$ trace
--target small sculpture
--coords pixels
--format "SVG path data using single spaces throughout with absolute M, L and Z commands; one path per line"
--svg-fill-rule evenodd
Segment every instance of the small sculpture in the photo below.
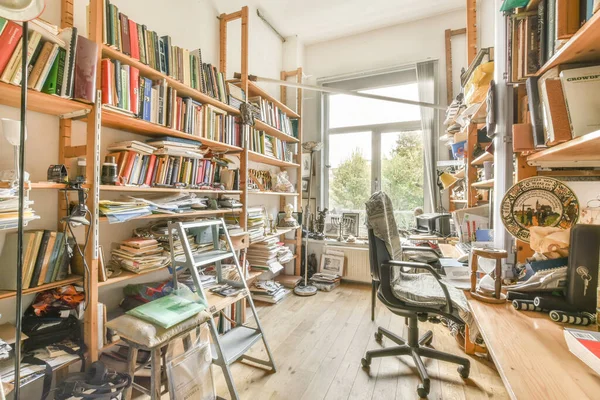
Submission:
M 317 207 L 317 214 L 315 226 L 314 238 L 317 239 L 322 240 L 324 237 L 324 232 L 326 224 L 325 222 L 328 211 L 328 208 L 321 210 Z
M 293 215 L 293 211 L 294 209 L 292 204 L 287 204 L 284 208 L 285 213 L 285 217 L 280 221 L 279 226 L 282 227 L 292 227 L 294 228 L 298 226 L 297 220 L 296 219 Z
M 269 215 L 269 222 L 270 230 L 270 234 L 276 234 L 277 232 L 276 224 L 274 222 L 274 217 L 271 215 Z

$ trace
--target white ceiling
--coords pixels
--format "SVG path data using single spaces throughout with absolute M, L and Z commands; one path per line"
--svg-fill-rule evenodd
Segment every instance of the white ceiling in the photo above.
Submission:
M 447 12 L 465 7 L 465 0 L 216 0 L 214 3 L 219 12 L 232 12 L 247 4 L 254 13 L 257 7 L 269 21 L 284 37 L 296 35 L 306 44 L 329 40 L 423 18 Z

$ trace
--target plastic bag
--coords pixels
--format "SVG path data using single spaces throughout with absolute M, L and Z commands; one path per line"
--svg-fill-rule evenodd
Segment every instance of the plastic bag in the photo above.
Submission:
M 176 341 L 170 344 L 165 357 L 167 374 L 169 382 L 169 389 L 170 399 L 175 400 L 191 399 L 198 400 L 212 400 L 216 399 L 215 385 L 211 367 L 212 363 L 212 357 L 207 324 L 204 324 L 196 330 L 195 337 L 190 348 L 182 353 L 180 342 Z
M 294 188 L 293 184 L 289 181 L 287 171 L 281 171 L 276 174 L 275 178 L 275 183 L 276 183 L 273 189 L 274 191 L 279 192 L 293 193 L 294 192 Z
M 502 5 L 500 11 L 510 11 L 516 8 L 524 7 L 527 6 L 530 1 L 531 0 L 505 0 Z
M 465 101 L 468 106 L 477 103 L 482 103 L 486 98 L 490 83 L 493 78 L 494 70 L 494 62 L 488 62 L 480 65 L 475 69 L 466 84 L 464 89 L 465 97 Z

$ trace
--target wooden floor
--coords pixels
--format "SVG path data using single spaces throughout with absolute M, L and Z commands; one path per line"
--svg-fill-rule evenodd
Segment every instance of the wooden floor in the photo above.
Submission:
M 406 337 L 404 319 L 393 315 L 381 304 L 377 305 L 376 322 L 370 321 L 370 287 L 366 285 L 344 284 L 330 293 L 320 292 L 315 296 L 306 298 L 291 296 L 276 306 L 260 306 L 259 315 L 279 371 L 274 374 L 238 362 L 231 367 L 240 398 L 250 400 L 261 399 L 378 399 L 417 399 L 416 389 L 419 379 L 412 359 L 406 357 L 374 359 L 369 372 L 362 369 L 360 361 L 366 350 L 381 347 L 374 340 L 373 334 L 377 326 L 383 326 Z M 504 399 L 508 397 L 500 378 L 490 362 L 473 357 L 470 378 L 464 382 L 459 376 L 455 365 L 426 359 L 426 365 L 431 378 L 431 391 L 428 399 Z M 422 330 L 430 329 L 434 331 L 433 347 L 457 354 L 463 354 L 445 326 L 421 323 Z M 230 398 L 220 371 L 214 368 L 219 396 Z M 265 353 L 261 344 L 256 344 L 250 354 L 256 357 L 264 357 Z M 383 346 L 392 345 L 384 337 Z

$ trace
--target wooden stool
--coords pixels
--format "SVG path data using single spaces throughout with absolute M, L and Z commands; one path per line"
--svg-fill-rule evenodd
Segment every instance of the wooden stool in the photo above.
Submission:
M 161 373 L 164 362 L 162 351 L 172 342 L 182 338 L 185 352 L 192 346 L 191 333 L 209 320 L 210 315 L 204 311 L 191 318 L 171 328 L 165 329 L 129 315 L 124 315 L 110 321 L 106 326 L 118 332 L 124 342 L 129 346 L 127 363 L 128 367 L 127 373 L 132 377 L 132 385 L 123 392 L 122 400 L 131 400 L 133 387 L 145 394 L 149 395 L 152 400 L 160 400 L 162 395 L 168 392 L 168 383 L 165 379 L 167 375 Z M 136 371 L 145 368 L 149 363 L 151 367 L 151 385 L 150 390 L 135 382 L 134 376 Z M 139 350 L 150 351 L 150 360 L 141 367 L 137 368 L 137 358 Z M 164 382 L 164 391 L 162 388 Z
M 507 252 L 503 250 L 476 248 L 472 248 L 471 253 L 471 284 L 470 293 L 473 298 L 483 302 L 498 304 L 506 302 L 506 295 L 501 292 L 502 280 L 502 267 L 501 260 L 507 257 Z M 494 292 L 483 291 L 481 288 L 477 288 L 478 256 L 483 258 L 496 260 L 495 271 L 495 287 Z

